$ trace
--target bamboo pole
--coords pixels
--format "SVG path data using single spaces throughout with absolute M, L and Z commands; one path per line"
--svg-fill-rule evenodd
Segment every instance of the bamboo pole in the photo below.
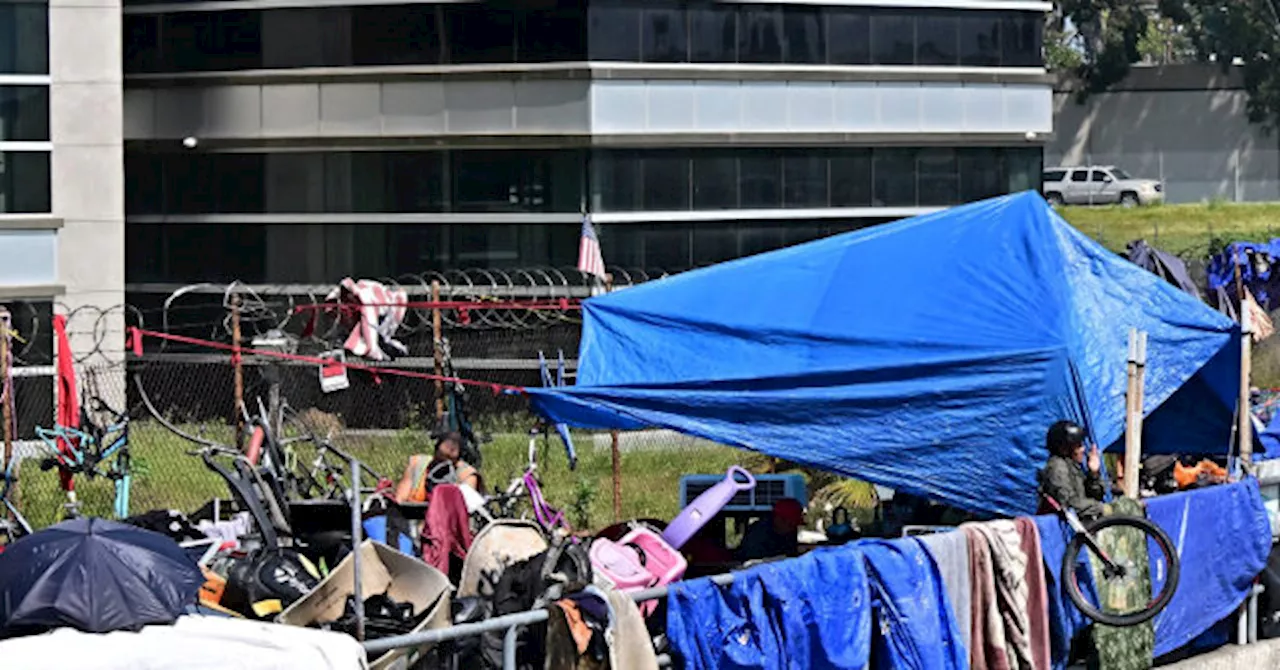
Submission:
M 1123 488 L 1125 496 L 1135 499 L 1139 497 L 1139 485 L 1141 461 L 1144 394 L 1144 375 L 1146 363 L 1147 333 L 1132 329 L 1129 335 L 1129 353 L 1127 367 L 1126 418 L 1124 466 Z

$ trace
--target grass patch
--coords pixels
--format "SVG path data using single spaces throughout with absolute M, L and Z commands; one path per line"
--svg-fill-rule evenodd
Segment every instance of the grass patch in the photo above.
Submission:
M 230 496 L 226 482 L 205 467 L 200 457 L 187 453 L 195 447 L 152 421 L 135 421 L 131 427 L 131 452 L 135 468 L 131 490 L 131 513 L 172 508 L 191 513 L 212 498 Z M 759 463 L 759 456 L 731 448 L 701 447 L 673 449 L 656 448 L 622 453 L 622 518 L 673 518 L 679 510 L 679 477 L 691 473 L 722 473 L 729 465 Z M 540 443 L 539 470 L 544 492 L 552 504 L 564 509 L 575 524 L 596 529 L 612 523 L 612 465 L 609 450 L 595 450 L 587 435 L 578 438 L 579 460 L 576 471 L 569 471 L 566 457 L 558 439 Z M 430 452 L 431 445 L 422 431 L 406 430 L 368 435 L 346 434 L 334 442 L 387 478 L 398 479 L 410 455 Z M 25 516 L 36 526 L 47 526 L 60 518 L 65 497 L 60 489 L 56 471 L 41 472 L 33 459 L 23 462 L 19 477 L 18 503 Z M 524 471 L 528 438 L 518 434 L 498 434 L 483 449 L 485 487 L 505 487 L 511 478 Z M 83 513 L 111 517 L 114 498 L 114 482 L 101 478 L 77 477 L 76 489 Z M 232 432 L 228 426 L 200 426 L 205 437 L 228 442 Z
M 1065 207 L 1059 209 L 1060 214 L 1075 227 L 1114 251 L 1123 252 L 1128 241 L 1144 239 L 1155 246 L 1177 254 L 1187 254 L 1193 257 L 1206 257 L 1221 250 L 1222 246 L 1231 241 L 1266 241 L 1280 236 L 1280 204 L 1226 203 L 1216 201 L 1207 203 L 1125 208 L 1116 206 L 1094 207 Z

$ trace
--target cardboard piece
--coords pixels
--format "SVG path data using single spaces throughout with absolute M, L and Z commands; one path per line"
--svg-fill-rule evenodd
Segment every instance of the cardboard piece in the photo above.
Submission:
M 413 632 L 449 626 L 450 622 L 452 588 L 447 577 L 435 569 L 382 543 L 366 540 L 360 545 L 362 594 L 366 597 L 385 592 L 393 601 L 413 603 L 416 613 L 429 608 L 427 616 Z M 278 619 L 278 623 L 305 626 L 315 622 L 336 620 L 342 615 L 347 597 L 354 592 L 354 557 L 348 554 L 313 591 L 287 608 Z M 393 649 L 370 661 L 370 670 L 387 670 L 409 666 L 430 649 L 430 645 L 411 649 Z

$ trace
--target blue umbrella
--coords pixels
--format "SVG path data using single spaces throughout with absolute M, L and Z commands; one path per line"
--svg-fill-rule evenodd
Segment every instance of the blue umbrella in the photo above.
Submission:
M 69 627 L 92 633 L 139 629 L 146 625 L 171 623 L 195 601 L 204 578 L 198 567 L 177 543 L 163 535 L 129 525 L 101 519 L 73 519 L 27 536 L 0 553 L 0 638 L 36 633 L 59 627 Z

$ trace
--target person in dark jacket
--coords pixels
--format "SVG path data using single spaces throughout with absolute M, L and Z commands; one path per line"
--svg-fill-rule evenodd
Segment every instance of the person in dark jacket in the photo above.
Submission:
M 1103 514 L 1104 487 L 1100 477 L 1101 458 L 1096 445 L 1092 445 L 1086 457 L 1086 435 L 1084 429 L 1074 422 L 1064 420 L 1054 423 L 1048 431 L 1045 444 L 1051 455 L 1040 474 L 1040 492 L 1052 497 L 1063 507 L 1073 509 L 1083 518 L 1097 518 Z M 1087 471 L 1080 466 L 1087 465 Z

